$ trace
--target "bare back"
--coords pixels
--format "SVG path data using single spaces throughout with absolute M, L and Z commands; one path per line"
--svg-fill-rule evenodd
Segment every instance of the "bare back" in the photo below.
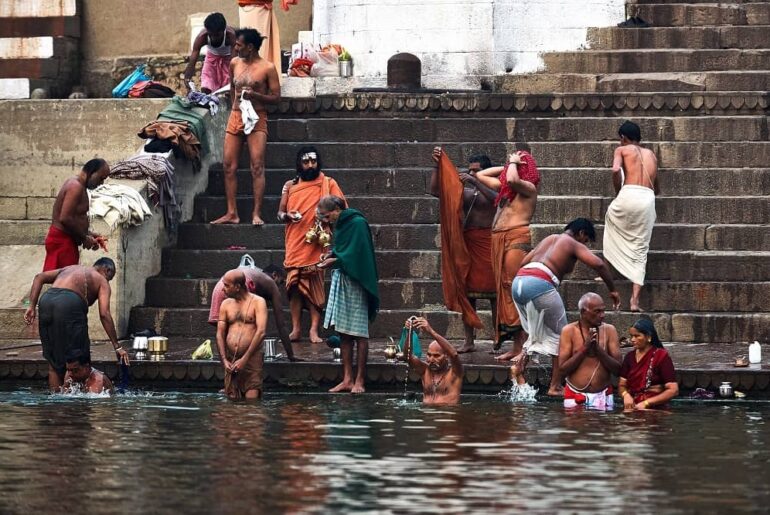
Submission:
M 267 60 L 260 58 L 248 63 L 241 58 L 236 57 L 231 60 L 232 84 L 235 90 L 235 96 L 233 99 L 233 109 L 239 109 L 240 96 L 243 88 L 251 88 L 254 92 L 262 94 L 269 94 L 270 86 L 270 82 L 277 82 L 277 76 L 275 70 L 275 66 Z M 259 111 L 265 109 L 264 105 L 260 102 L 252 100 L 255 110 Z
M 618 166 L 622 167 L 624 174 L 623 185 L 636 185 L 646 187 L 656 191 L 655 185 L 657 180 L 657 159 L 655 155 L 651 150 L 633 144 L 629 144 L 618 147 L 615 154 L 615 161 L 612 168 L 616 170 Z
M 102 288 L 109 288 L 109 284 L 104 276 L 97 272 L 94 268 L 77 265 L 72 265 L 62 269 L 52 284 L 55 288 L 69 289 L 85 299 L 89 306 L 95 303 L 98 298 Z
M 518 193 L 511 202 L 506 199 L 501 200 L 498 206 L 493 223 L 493 232 L 502 231 L 520 227 L 528 227 L 534 214 L 537 202 L 537 196 L 526 197 Z
M 75 178 L 70 178 L 63 184 L 58 193 L 53 207 L 52 216 L 52 222 L 53 226 L 67 233 L 72 233 L 62 223 L 62 219 L 66 219 L 80 231 L 80 234 L 86 234 L 89 226 L 88 216 L 89 204 L 88 195 L 85 186 Z
M 566 378 L 569 383 L 580 392 L 596 393 L 605 389 L 610 383 L 611 373 L 601 362 L 595 352 L 586 355 L 576 369 Z M 561 336 L 559 362 L 563 363 L 583 348 L 590 337 L 588 327 L 582 327 L 575 321 L 564 328 Z M 598 329 L 598 345 L 619 362 L 621 356 L 619 348 L 617 330 L 611 324 L 602 324 Z

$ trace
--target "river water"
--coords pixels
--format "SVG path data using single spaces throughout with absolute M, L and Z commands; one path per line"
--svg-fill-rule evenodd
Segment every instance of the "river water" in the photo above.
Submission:
M 371 512 L 397 513 L 588 512 L 621 513 L 681 513 L 765 511 L 769 503 L 770 403 L 675 402 L 671 413 L 567 412 L 557 402 L 515 403 L 502 397 L 464 396 L 461 406 L 436 408 L 390 396 L 270 395 L 260 404 L 235 404 L 217 395 L 180 393 L 136 394 L 105 398 L 51 396 L 30 389 L 0 393 L 0 513 L 56 512 L 61 513 L 307 513 Z

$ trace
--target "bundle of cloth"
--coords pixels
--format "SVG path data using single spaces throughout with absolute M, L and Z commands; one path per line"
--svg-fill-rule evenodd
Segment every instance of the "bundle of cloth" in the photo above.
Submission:
M 130 89 L 127 95 L 132 98 L 170 98 L 174 96 L 175 92 L 170 88 L 158 82 L 149 80 L 145 81 L 140 81 L 134 84 Z
M 176 200 L 176 188 L 175 175 L 173 166 L 165 156 L 161 154 L 140 153 L 112 165 L 110 176 L 114 178 L 119 178 L 139 180 L 146 180 L 148 187 L 148 196 L 154 207 L 161 206 L 163 211 L 165 226 L 171 230 L 175 230 L 181 209 Z
M 152 138 L 156 140 L 169 140 L 175 148 L 179 150 L 184 157 L 193 162 L 194 166 L 198 166 L 200 162 L 201 150 L 201 146 L 200 141 L 192 130 L 189 122 L 185 121 L 177 121 L 160 120 L 149 123 L 137 133 L 142 138 L 147 139 Z
M 215 116 L 218 113 L 220 101 L 218 97 L 214 95 L 209 95 L 199 91 L 190 91 L 185 99 L 192 105 L 208 108 L 211 116 Z
M 138 191 L 128 186 L 112 183 L 105 183 L 92 190 L 88 190 L 89 200 L 89 219 L 99 217 L 105 220 L 112 231 L 119 225 L 125 227 L 142 224 L 146 217 L 152 217 L 151 210 Z

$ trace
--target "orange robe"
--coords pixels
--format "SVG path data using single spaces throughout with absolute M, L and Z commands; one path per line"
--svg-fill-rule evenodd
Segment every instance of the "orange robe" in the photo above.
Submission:
M 441 240 L 441 246 L 442 288 L 446 307 L 450 310 L 460 312 L 464 324 L 476 328 L 483 327 L 480 319 L 468 300 L 468 280 L 472 265 L 472 257 L 466 245 L 462 226 L 463 206 L 463 185 L 459 178 L 457 170 L 446 154 L 442 153 L 438 166 L 439 204 Z
M 254 28 L 265 38 L 259 52 L 260 57 L 264 58 L 274 64 L 280 78 L 281 76 L 281 50 L 279 29 L 276 17 L 273 10 L 272 0 L 239 0 L 239 26 L 242 28 Z M 287 5 L 285 10 L 288 10 Z
M 468 251 L 471 261 L 466 283 L 466 290 L 469 297 L 476 298 L 494 298 L 497 290 L 492 269 L 492 250 L 491 243 L 492 233 L 490 228 L 481 228 L 475 227 L 465 229 L 463 233 L 465 245 Z
M 531 238 L 529 226 L 492 231 L 492 265 L 495 283 L 497 287 L 497 313 L 496 328 L 498 341 L 502 333 L 510 333 L 521 329 L 518 312 L 512 297 L 512 282 L 518 271 L 524 258 L 531 249 Z
M 287 223 L 285 231 L 285 257 L 284 266 L 287 272 L 286 287 L 287 291 L 297 288 L 301 294 L 316 308 L 321 309 L 325 303 L 324 280 L 324 272 L 316 267 L 320 260 L 321 255 L 330 249 L 324 249 L 318 242 L 310 243 L 305 242 L 305 235 L 315 224 L 315 216 L 317 204 L 321 197 L 330 194 L 345 198 L 336 181 L 320 173 L 318 178 L 312 181 L 301 181 L 289 187 L 286 212 L 296 211 L 302 214 L 302 220 L 297 223 Z

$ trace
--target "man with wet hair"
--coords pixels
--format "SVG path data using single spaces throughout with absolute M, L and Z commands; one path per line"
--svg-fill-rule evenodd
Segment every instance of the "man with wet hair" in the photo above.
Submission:
M 86 393 L 101 394 L 105 392 L 112 394 L 114 393 L 114 386 L 110 379 L 102 372 L 91 365 L 90 355 L 84 352 L 80 349 L 73 349 L 65 356 L 66 364 L 66 373 L 64 377 L 63 390 L 64 393 Z
M 284 319 L 283 306 L 283 301 L 280 289 L 284 284 L 286 279 L 286 272 L 282 267 L 272 264 L 264 269 L 253 267 L 241 267 L 233 270 L 241 270 L 244 274 L 248 291 L 263 298 L 271 305 L 277 329 L 289 361 L 297 361 L 293 349 Z M 212 293 L 210 306 L 209 323 L 216 326 L 218 324 L 221 305 L 227 297 L 224 291 L 224 282 L 223 278 L 217 282 Z
M 423 389 L 423 404 L 459 404 L 464 374 L 458 351 L 441 335 L 433 329 L 425 318 L 418 318 L 406 320 L 406 327 L 415 330 L 421 329 L 434 339 L 429 345 L 426 356 L 427 360 L 423 361 L 413 355 L 409 356 L 409 363 L 421 377 Z
M 622 359 L 617 330 L 613 325 L 604 323 L 605 315 L 605 303 L 601 296 L 592 292 L 583 295 L 578 304 L 580 315 L 579 321 L 566 325 L 560 334 L 559 359 L 560 372 L 565 379 L 564 396 L 564 407 L 573 408 L 581 405 L 588 408 L 612 410 L 614 405 L 611 377 L 619 373 Z
M 45 240 L 46 255 L 43 270 L 44 272 L 58 269 L 79 263 L 79 246 L 91 250 L 97 250 L 101 245 L 106 251 L 106 238 L 95 233 L 90 232 L 88 215 L 89 207 L 89 199 L 87 190 L 94 189 L 103 183 L 110 174 L 110 167 L 104 159 L 96 158 L 87 162 L 76 176 L 65 181 L 58 193 L 52 211 L 52 222 Z
M 236 34 L 234 29 L 228 26 L 225 17 L 219 11 L 208 15 L 204 21 L 204 28 L 195 38 L 184 75 L 185 86 L 189 89 L 189 83 L 195 72 L 195 68 L 203 46 L 208 46 L 201 73 L 201 92 L 208 94 L 218 90 L 230 83 L 230 66 L 232 50 L 236 41 Z
M 30 307 L 25 311 L 24 320 L 30 326 L 37 316 L 38 302 L 39 298 L 39 330 L 44 358 L 49 362 L 49 388 L 53 391 L 59 390 L 62 386 L 66 369 L 66 356 L 70 351 L 77 350 L 90 357 L 90 341 L 88 331 L 88 308 L 98 300 L 98 304 L 101 323 L 115 351 L 118 362 L 128 365 L 129 361 L 127 353 L 119 344 L 109 305 L 111 292 L 109 283 L 116 273 L 115 264 L 112 259 L 105 257 L 96 261 L 92 267 L 74 265 L 50 271 L 42 272 L 35 276 L 30 293 Z M 44 283 L 53 285 L 40 297 Z
M 238 164 L 244 140 L 248 148 L 254 203 L 251 223 L 256 226 L 264 225 L 261 214 L 265 186 L 264 163 L 268 131 L 266 105 L 280 103 L 280 85 L 278 75 L 274 66 L 259 56 L 259 52 L 263 39 L 259 32 L 253 29 L 247 28 L 236 31 L 235 50 L 238 56 L 231 60 L 230 69 L 231 84 L 230 93 L 232 108 L 226 129 L 223 154 L 223 167 L 226 203 L 226 214 L 210 223 L 215 224 L 238 224 L 240 220 L 236 204 Z M 241 109 L 241 99 L 251 102 L 258 118 L 253 125 L 246 126 Z
M 224 392 L 230 400 L 254 400 L 262 397 L 263 344 L 267 322 L 267 307 L 264 299 L 249 292 L 246 283 L 246 277 L 242 270 L 235 269 L 228 272 L 222 277 L 224 290 L 228 298 L 221 305 L 216 337 L 218 350 L 225 374 Z
M 617 195 L 608 208 L 605 218 L 605 225 L 603 241 L 603 254 L 606 260 L 621 274 L 632 282 L 632 295 L 630 301 L 630 311 L 640 311 L 639 300 L 646 273 L 646 264 L 652 232 L 656 218 L 655 196 L 660 193 L 657 171 L 657 159 L 653 151 L 641 147 L 641 130 L 634 122 L 626 121 L 619 127 L 620 146 L 616 148 L 613 161 L 612 174 L 613 185 Z
M 491 257 L 492 226 L 496 211 L 495 202 L 497 192 L 480 181 L 476 176 L 477 172 L 491 167 L 491 160 L 483 154 L 469 158 L 468 173 L 458 173 L 440 147 L 434 147 L 432 157 L 435 163 L 430 182 L 430 194 L 440 199 L 440 215 L 442 251 L 442 273 L 445 304 L 450 310 L 461 311 L 465 333 L 465 341 L 458 353 L 475 352 L 475 329 L 483 327 L 476 311 L 476 299 L 490 299 L 493 321 L 497 316 L 496 288 Z
M 524 329 L 528 336 L 520 354 L 513 359 L 515 375 L 523 374 L 530 354 L 535 353 L 552 356 L 553 369 L 548 395 L 557 396 L 562 395 L 561 376 L 559 362 L 559 346 L 562 329 L 568 324 L 563 301 L 557 289 L 564 276 L 572 272 L 578 260 L 597 271 L 609 289 L 614 309 L 619 308 L 620 298 L 615 288 L 610 271 L 605 262 L 591 252 L 585 244 L 596 239 L 595 228 L 590 220 L 579 218 L 570 222 L 565 228 L 563 233 L 546 237 L 523 259 L 522 264 L 513 282 L 512 295 Z
M 327 195 L 334 195 L 344 200 L 344 195 L 336 181 L 324 174 L 320 154 L 314 146 L 304 146 L 299 148 L 296 157 L 296 177 L 284 184 L 277 214 L 278 221 L 285 224 L 285 249 L 286 289 L 288 294 L 292 324 L 290 336 L 291 341 L 298 341 L 301 337 L 301 316 L 303 308 L 309 310 L 311 321 L 309 336 L 310 342 L 316 344 L 324 342 L 319 334 L 321 321 L 321 312 L 325 302 L 324 279 L 324 271 L 317 266 L 330 243 L 331 230 L 328 223 L 320 222 L 316 217 L 317 206 L 321 198 Z

